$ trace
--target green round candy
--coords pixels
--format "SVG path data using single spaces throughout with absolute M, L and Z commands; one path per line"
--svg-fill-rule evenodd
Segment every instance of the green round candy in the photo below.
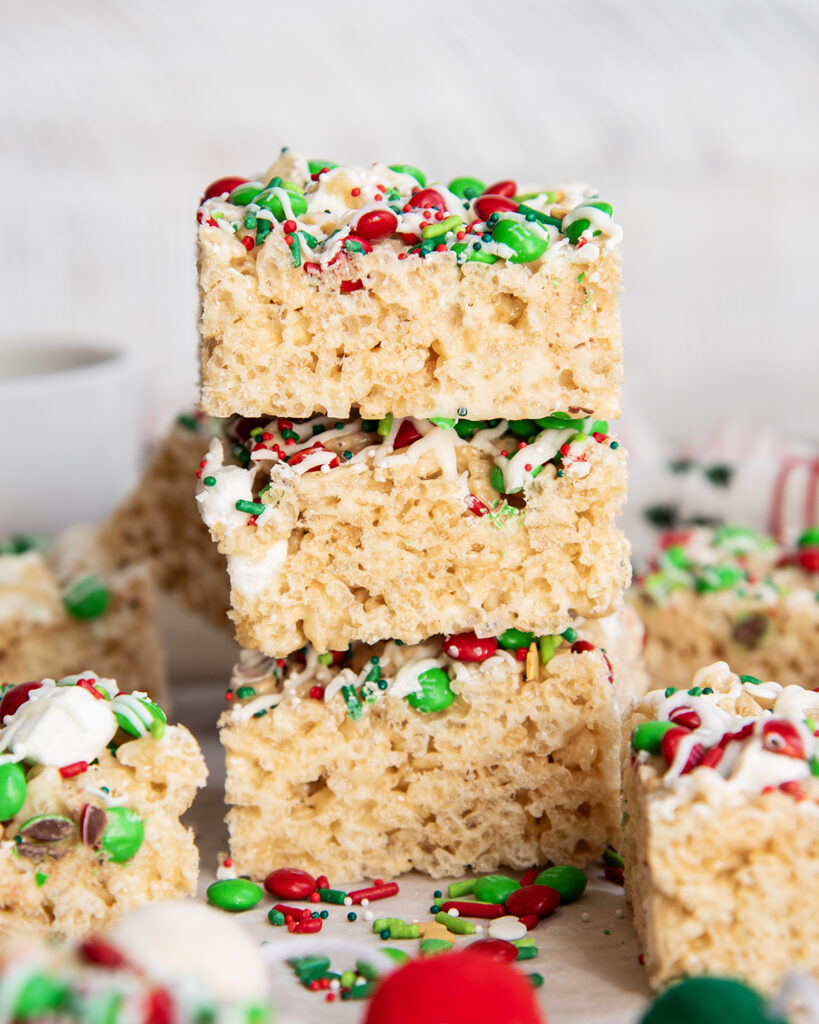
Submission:
M 586 887 L 587 881 L 585 873 L 579 868 L 569 865 L 555 865 L 544 870 L 537 877 L 534 884 L 548 886 L 558 891 L 561 899 L 561 905 L 575 901 L 582 895 Z
M 248 880 L 236 878 L 220 880 L 210 885 L 206 892 L 208 901 L 221 909 L 233 912 L 241 912 L 251 909 L 257 905 L 262 898 L 263 890 L 259 885 Z
M 266 188 L 255 197 L 255 203 L 261 207 L 270 211 L 277 221 L 281 222 L 289 218 L 289 214 L 285 210 L 280 197 L 274 188 Z M 306 211 L 308 204 L 302 193 L 293 186 L 289 187 L 284 184 L 278 187 L 287 192 L 293 215 L 297 216 Z
M 740 569 L 731 565 L 716 565 L 703 567 L 700 574 L 695 583 L 696 592 L 717 592 L 734 586 L 745 578 L 745 573 Z
M 547 250 L 549 246 L 549 237 L 536 231 L 526 223 L 510 219 L 501 219 L 492 230 L 493 240 L 498 243 L 502 243 L 514 250 L 514 254 L 509 260 L 513 263 L 526 263 L 540 258 Z
M 699 976 L 684 980 L 674 984 L 658 996 L 642 1018 L 641 1024 L 724 1024 L 727 1020 L 734 1024 L 784 1024 L 782 1018 L 769 1013 L 763 997 L 749 987 L 736 980 L 718 977 Z
M 253 202 L 256 198 L 263 190 L 264 186 L 258 182 L 247 182 L 238 186 L 230 193 L 229 202 L 234 205 L 241 206 L 246 206 Z
M 137 852 L 142 844 L 144 837 L 144 825 L 142 819 L 130 808 L 114 806 L 107 809 L 106 813 L 108 822 L 101 841 L 101 847 L 110 861 L 118 863 L 131 859 Z
M 412 165 L 406 164 L 389 165 L 389 169 L 395 172 L 409 175 L 415 178 L 423 189 L 426 185 L 426 176 L 420 169 Z
M 22 808 L 26 798 L 27 786 L 25 771 L 19 763 L 8 763 L 0 765 L 0 821 L 6 821 L 14 817 Z
M 450 706 L 456 698 L 450 686 L 450 677 L 442 668 L 432 667 L 418 674 L 418 681 L 421 687 L 420 692 L 415 692 L 408 695 L 407 700 L 411 707 L 423 713 L 430 713 L 443 710 Z
M 65 1003 L 69 988 L 67 981 L 43 974 L 35 973 L 26 980 L 17 995 L 12 1015 L 15 1020 L 36 1019 L 53 1016 Z
M 485 183 L 475 177 L 464 176 L 452 180 L 448 186 L 449 190 L 459 198 L 464 199 L 472 199 L 483 193 L 486 187 Z
M 476 880 L 473 890 L 474 897 L 479 901 L 503 905 L 511 894 L 521 888 L 520 884 L 512 878 L 499 874 L 491 874 Z
M 110 593 L 105 583 L 98 577 L 94 575 L 87 575 L 78 579 L 70 585 L 64 593 L 62 598 L 64 606 L 68 612 L 76 618 L 86 620 L 98 617 L 104 613 L 108 606 L 110 598 Z
M 509 650 L 516 650 L 522 647 L 528 648 L 534 639 L 534 634 L 529 632 L 522 631 L 513 627 L 503 632 L 497 639 L 500 646 Z
M 799 547 L 810 547 L 819 546 L 819 525 L 808 529 L 801 534 L 796 542 Z
M 632 738 L 632 749 L 640 751 L 647 751 L 653 754 L 661 754 L 662 746 L 662 739 L 666 732 L 675 727 L 673 723 L 668 721 L 648 721 L 640 724 L 635 728 Z
M 514 434 L 527 440 L 539 432 L 540 428 L 534 420 L 525 419 L 523 420 L 512 420 L 508 421 L 508 429 Z
M 338 166 L 336 162 L 317 159 L 308 160 L 308 167 L 311 174 L 319 174 L 324 170 L 332 169 Z

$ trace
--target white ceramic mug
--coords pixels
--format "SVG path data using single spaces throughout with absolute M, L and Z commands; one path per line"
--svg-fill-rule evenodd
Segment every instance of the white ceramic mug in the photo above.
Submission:
M 0 339 L 0 539 L 19 532 L 55 533 L 74 522 L 100 523 L 132 484 L 138 468 L 140 450 L 137 423 L 139 381 L 135 359 L 127 353 L 88 343 Z

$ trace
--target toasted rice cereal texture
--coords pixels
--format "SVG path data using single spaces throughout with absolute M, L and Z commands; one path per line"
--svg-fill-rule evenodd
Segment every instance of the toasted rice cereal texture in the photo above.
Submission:
M 764 992 L 774 993 L 787 972 L 801 968 L 816 972 L 819 961 L 819 923 L 811 897 L 819 884 L 816 836 L 819 825 L 819 780 L 809 772 L 799 779 L 796 795 L 777 787 L 776 763 L 787 769 L 794 758 L 765 751 L 761 769 L 747 758 L 736 772 L 746 790 L 738 792 L 712 768 L 698 767 L 671 783 L 662 775 L 666 764 L 657 757 L 634 758 L 629 742 L 636 726 L 655 717 L 652 693 L 637 709 L 625 728 L 624 831 L 625 885 L 650 982 L 656 989 L 681 976 L 707 974 L 741 978 Z M 811 702 L 814 718 L 819 701 L 799 687 L 789 687 L 773 709 L 776 684 L 740 685 L 723 662 L 697 672 L 694 684 L 715 688 L 720 707 L 735 717 L 736 726 L 779 714 L 779 704 L 796 701 L 800 693 Z M 684 690 L 678 701 L 691 703 Z
M 344 418 L 356 407 L 364 417 L 453 415 L 461 405 L 475 418 L 540 416 L 545 408 L 618 417 L 622 379 L 622 336 L 618 304 L 621 281 L 620 252 L 612 249 L 590 267 L 568 255 L 533 266 L 507 263 L 458 265 L 448 252 L 399 262 L 390 242 L 329 268 L 318 279 L 293 266 L 282 232 L 271 234 L 261 247 L 249 253 L 238 239 L 216 227 L 199 227 L 202 410 L 215 416 L 272 414 L 301 417 L 322 413 Z M 339 290 L 342 282 L 360 280 L 364 287 L 347 295 Z
M 140 565 L 115 571 L 95 558 L 77 563 L 73 557 L 67 565 L 59 550 L 73 547 L 75 538 L 79 549 L 87 549 L 87 537 L 72 528 L 47 558 L 35 550 L 15 555 L 0 555 L 0 683 L 17 683 L 46 676 L 59 677 L 82 671 L 90 664 L 98 665 L 101 673 L 120 680 L 124 689 L 144 689 L 157 701 L 166 702 L 167 692 L 164 654 L 154 619 L 155 591 L 150 574 Z M 61 597 L 71 580 L 95 570 L 109 588 L 110 602 L 103 615 L 81 621 L 68 612 Z
M 195 499 L 195 474 L 213 436 L 218 432 L 219 424 L 196 412 L 181 415 L 158 447 L 134 489 L 104 523 L 100 531 L 100 541 L 116 565 L 121 567 L 144 563 L 148 565 L 158 585 L 181 600 L 188 608 L 228 631 L 229 586 L 224 558 L 219 555 L 199 517 Z
M 570 444 L 561 476 L 550 463 L 533 479 L 529 473 L 521 493 L 502 498 L 490 483 L 490 472 L 496 465 L 494 440 L 486 450 L 473 441 L 455 444 L 442 454 L 431 445 L 455 434 L 435 428 L 406 453 L 301 474 L 284 463 L 250 463 L 250 470 L 223 464 L 223 447 L 214 440 L 206 465 L 199 492 L 200 507 L 230 571 L 232 617 L 241 646 L 282 656 L 310 642 L 320 650 L 344 650 L 352 640 L 374 641 L 392 636 L 414 644 L 431 635 L 476 630 L 482 635 L 496 635 L 511 626 L 539 632 L 560 632 L 571 624 L 573 614 L 591 617 L 606 615 L 618 607 L 630 574 L 628 541 L 614 523 L 627 494 L 624 450 L 590 438 Z M 262 500 L 265 512 L 253 522 L 235 504 L 252 498 L 269 471 L 270 488 Z M 475 515 L 466 502 L 476 497 L 488 514 Z
M 686 531 L 685 551 L 691 556 L 691 565 L 676 575 L 665 562 L 655 575 L 635 581 L 628 598 L 646 625 L 646 664 L 656 686 L 685 687 L 700 666 L 719 660 L 728 661 L 735 672 L 812 688 L 819 687 L 819 574 L 806 569 L 799 564 L 799 552 L 758 536 L 759 548 L 739 555 L 730 549 L 730 526 L 713 531 L 699 530 Z M 718 589 L 697 589 L 715 581 L 714 566 L 726 567 L 741 574 Z M 752 531 L 741 531 L 746 538 Z
M 565 644 L 544 668 L 533 649 L 524 665 L 505 650 L 479 664 L 466 664 L 442 655 L 440 638 L 414 648 L 389 644 L 354 649 L 352 667 L 341 670 L 317 664 L 313 651 L 299 676 L 286 676 L 283 685 L 265 673 L 265 659 L 237 667 L 235 705 L 220 718 L 221 738 L 226 752 L 231 854 L 238 871 L 261 879 L 273 864 L 295 863 L 339 880 L 395 876 L 413 868 L 437 877 L 556 862 L 585 865 L 617 836 L 619 817 L 619 760 L 620 700 L 642 684 L 631 677 L 633 644 L 622 632 L 639 627 L 625 622 L 609 634 L 621 633 L 622 645 L 609 647 L 615 682 L 611 683 L 609 664 L 599 648 L 573 654 Z M 408 692 L 406 667 L 410 666 L 410 683 L 426 666 L 445 665 L 456 698 L 446 709 L 422 714 L 399 694 Z M 354 698 L 338 686 L 366 676 L 372 651 L 380 651 L 380 671 L 390 681 L 386 692 L 367 682 Z M 326 687 L 324 701 L 307 696 L 315 685 Z M 254 697 L 239 701 L 239 692 L 252 681 Z
M 180 824 L 179 817 L 191 804 L 197 789 L 204 785 L 207 773 L 201 752 L 191 733 L 183 726 L 169 726 L 161 741 L 147 736 L 121 743 L 115 757 L 105 749 L 83 775 L 63 780 L 57 768 L 41 766 L 30 771 L 26 802 L 20 812 L 0 827 L 0 932 L 0 951 L 5 938 L 16 944 L 22 935 L 52 932 L 64 935 L 85 935 L 102 930 L 127 911 L 145 902 L 193 896 L 198 881 L 198 854 L 192 830 Z M 17 855 L 15 837 L 21 824 L 38 813 L 61 814 L 77 822 L 85 803 L 106 808 L 105 785 L 111 796 L 135 811 L 144 819 L 144 841 L 131 861 L 112 863 L 90 846 L 76 842 L 58 859 L 45 855 L 38 861 Z M 38 873 L 47 877 L 38 886 Z

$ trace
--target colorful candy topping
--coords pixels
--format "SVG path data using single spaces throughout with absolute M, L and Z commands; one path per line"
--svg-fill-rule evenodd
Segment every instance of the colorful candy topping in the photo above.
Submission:
M 41 813 L 17 823 L 13 820 L 25 810 L 30 775 L 43 767 L 55 768 L 63 780 L 81 779 L 107 748 L 113 750 L 131 738 L 149 736 L 158 741 L 165 733 L 165 714 L 144 693 L 120 694 L 114 681 L 88 672 L 57 680 L 49 679 L 0 688 L 0 818 L 14 839 L 17 854 L 37 862 L 44 857 L 61 858 L 72 845 L 83 844 L 99 851 L 106 860 L 116 863 L 128 861 L 140 850 L 144 837 L 144 822 L 134 810 L 122 805 L 107 791 L 100 794 L 106 802 L 105 808 L 86 802 L 74 818 L 61 813 Z
M 261 529 L 274 514 L 288 480 L 311 472 L 350 471 L 411 465 L 431 452 L 446 479 L 455 482 L 464 480 L 459 470 L 458 449 L 475 448 L 493 459 L 483 499 L 463 488 L 464 513 L 487 518 L 491 525 L 499 528 L 522 513 L 528 489 L 548 465 L 550 479 L 583 478 L 593 471 L 591 453 L 604 449 L 615 453 L 620 445 L 609 436 L 607 422 L 588 418 L 573 418 L 559 411 L 537 420 L 510 421 L 500 420 L 481 421 L 442 417 L 426 420 L 388 416 L 380 421 L 356 419 L 341 421 L 321 415 L 305 420 L 232 418 L 225 421 L 223 443 L 215 438 L 196 475 L 199 480 L 198 499 L 206 524 L 223 523 L 229 531 L 248 524 Z M 281 563 L 278 555 L 272 559 L 277 570 Z
M 571 628 L 558 635 L 540 637 L 511 628 L 498 638 L 478 639 L 471 633 L 430 640 L 420 645 L 407 646 L 396 640 L 370 645 L 355 643 L 346 651 L 319 653 L 309 646 L 285 658 L 268 657 L 257 652 L 243 651 L 233 673 L 232 685 L 225 694 L 236 716 L 244 719 L 263 716 L 287 698 L 300 697 L 324 702 L 344 701 L 348 716 L 357 719 L 385 695 L 406 700 L 410 707 L 423 714 L 443 713 L 456 701 L 460 684 L 469 682 L 475 674 L 487 672 L 505 676 L 523 671 L 527 681 L 536 681 L 541 671 L 562 647 L 570 653 L 602 658 L 610 674 L 611 670 L 605 650 L 578 638 L 577 631 Z
M 785 1020 L 755 991 L 741 982 L 733 979 L 707 976 L 684 979 L 673 984 L 658 995 L 641 1019 L 640 1024 L 724 1024 L 728 1020 L 740 1024 L 786 1024 Z
M 794 576 L 793 570 L 819 571 L 819 558 L 814 569 L 814 553 L 819 551 L 814 531 L 808 530 L 798 540 L 795 549 L 785 547 L 747 527 L 723 526 L 711 530 L 703 528 L 669 532 L 662 539 L 660 552 L 653 562 L 648 573 L 639 583 L 643 593 L 658 603 L 665 603 L 676 591 L 691 590 L 703 594 L 731 591 L 741 597 L 749 597 L 764 603 L 775 603 L 779 597 L 804 584 Z M 768 627 L 768 620 L 762 615 L 745 614 L 735 625 L 734 640 L 751 649 L 759 644 Z
M 795 685 L 783 687 L 774 682 L 763 682 L 751 676 L 734 676 L 726 664 L 720 662 L 699 671 L 688 691 L 671 688 L 651 692 L 643 701 L 652 717 L 637 726 L 632 737 L 632 752 L 637 764 L 650 763 L 659 769 L 665 786 L 691 799 L 700 795 L 710 802 L 734 801 L 755 797 L 778 788 L 797 800 L 806 799 L 808 779 L 819 774 L 816 719 L 819 714 L 819 694 Z
M 421 171 L 409 165 L 374 165 L 368 169 L 307 160 L 287 148 L 261 179 L 221 178 L 206 189 L 197 217 L 200 224 L 219 229 L 237 238 L 249 253 L 273 235 L 282 235 L 293 265 L 314 276 L 342 260 L 371 253 L 376 246 L 386 246 L 400 259 L 450 254 L 460 266 L 465 263 L 493 264 L 500 259 L 513 263 L 533 263 L 562 254 L 588 263 L 621 240 L 622 230 L 613 220 L 613 208 L 583 184 L 548 190 L 519 185 L 511 179 L 488 185 L 473 177 L 457 177 L 447 185 L 428 181 Z M 343 280 L 339 290 L 350 293 L 363 289 L 361 280 Z

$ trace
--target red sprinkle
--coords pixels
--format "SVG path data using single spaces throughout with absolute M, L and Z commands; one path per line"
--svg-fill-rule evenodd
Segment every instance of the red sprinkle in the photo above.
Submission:
M 525 872 L 521 879 L 521 887 L 525 887 L 534 884 L 535 880 L 543 869 L 536 867 L 532 867 Z
M 624 869 L 616 866 L 608 865 L 604 867 L 604 874 L 607 879 L 615 884 L 623 886 L 624 882 Z
M 89 679 L 79 679 L 76 685 L 86 690 L 96 699 L 101 700 L 106 698 L 96 689 L 93 681 Z
M 540 918 L 535 914 L 528 914 L 520 917 L 519 919 L 526 927 L 528 931 L 532 930 L 538 925 Z
M 351 190 L 351 195 L 354 197 L 358 197 L 361 193 L 361 189 L 357 187 L 356 187 Z
M 446 901 L 441 905 L 441 909 L 446 912 L 453 910 L 457 910 L 460 916 L 476 917 L 486 919 L 492 919 L 502 917 L 507 913 L 503 905 L 499 904 L 484 903 L 469 901 Z
M 353 281 L 347 280 L 343 280 L 340 284 L 340 291 L 342 294 L 346 294 L 361 290 L 364 288 L 363 282 L 359 279 Z
M 330 884 L 327 876 L 319 875 L 316 880 L 317 884 L 317 888 L 330 888 Z
M 78 761 L 60 768 L 59 772 L 62 777 L 67 779 L 85 773 L 88 769 L 88 762 L 84 761 Z
M 470 632 L 447 637 L 443 641 L 443 650 L 448 656 L 464 662 L 482 662 L 493 656 L 497 650 L 497 639 L 493 637 L 483 638 L 478 638 L 474 632 Z
M 295 926 L 294 931 L 299 934 L 310 933 L 315 933 L 321 931 L 322 927 L 323 921 L 320 917 L 315 918 L 304 919 Z
M 487 505 L 479 499 L 474 494 L 469 494 L 465 497 L 464 501 L 469 511 L 480 517 L 487 515 L 490 511 Z
M 522 662 L 526 660 L 528 653 L 528 649 L 525 647 L 520 647 L 515 650 L 514 656 L 517 660 Z
M 313 685 L 309 691 L 309 695 L 312 699 L 317 700 L 322 700 L 324 697 L 324 688 L 319 685 Z
M 411 419 L 403 419 L 397 431 L 393 444 L 393 448 L 397 449 L 405 447 L 413 443 L 422 437 L 421 433 L 417 430 Z
M 115 968 L 126 966 L 128 961 L 115 946 L 102 939 L 92 938 L 82 942 L 80 946 L 80 953 L 87 962 L 101 966 Z
M 397 883 L 393 882 L 381 883 L 368 888 L 351 891 L 348 894 L 354 905 L 360 904 L 362 899 L 375 900 L 386 898 L 395 895 L 399 892 L 399 887 Z
M 254 238 L 250 235 L 246 235 L 240 240 L 247 251 L 251 251 L 255 247 L 255 242 Z
M 284 914 L 286 918 L 291 918 L 295 923 L 311 916 L 311 911 L 307 908 L 296 908 L 282 904 L 276 904 L 274 909 Z

